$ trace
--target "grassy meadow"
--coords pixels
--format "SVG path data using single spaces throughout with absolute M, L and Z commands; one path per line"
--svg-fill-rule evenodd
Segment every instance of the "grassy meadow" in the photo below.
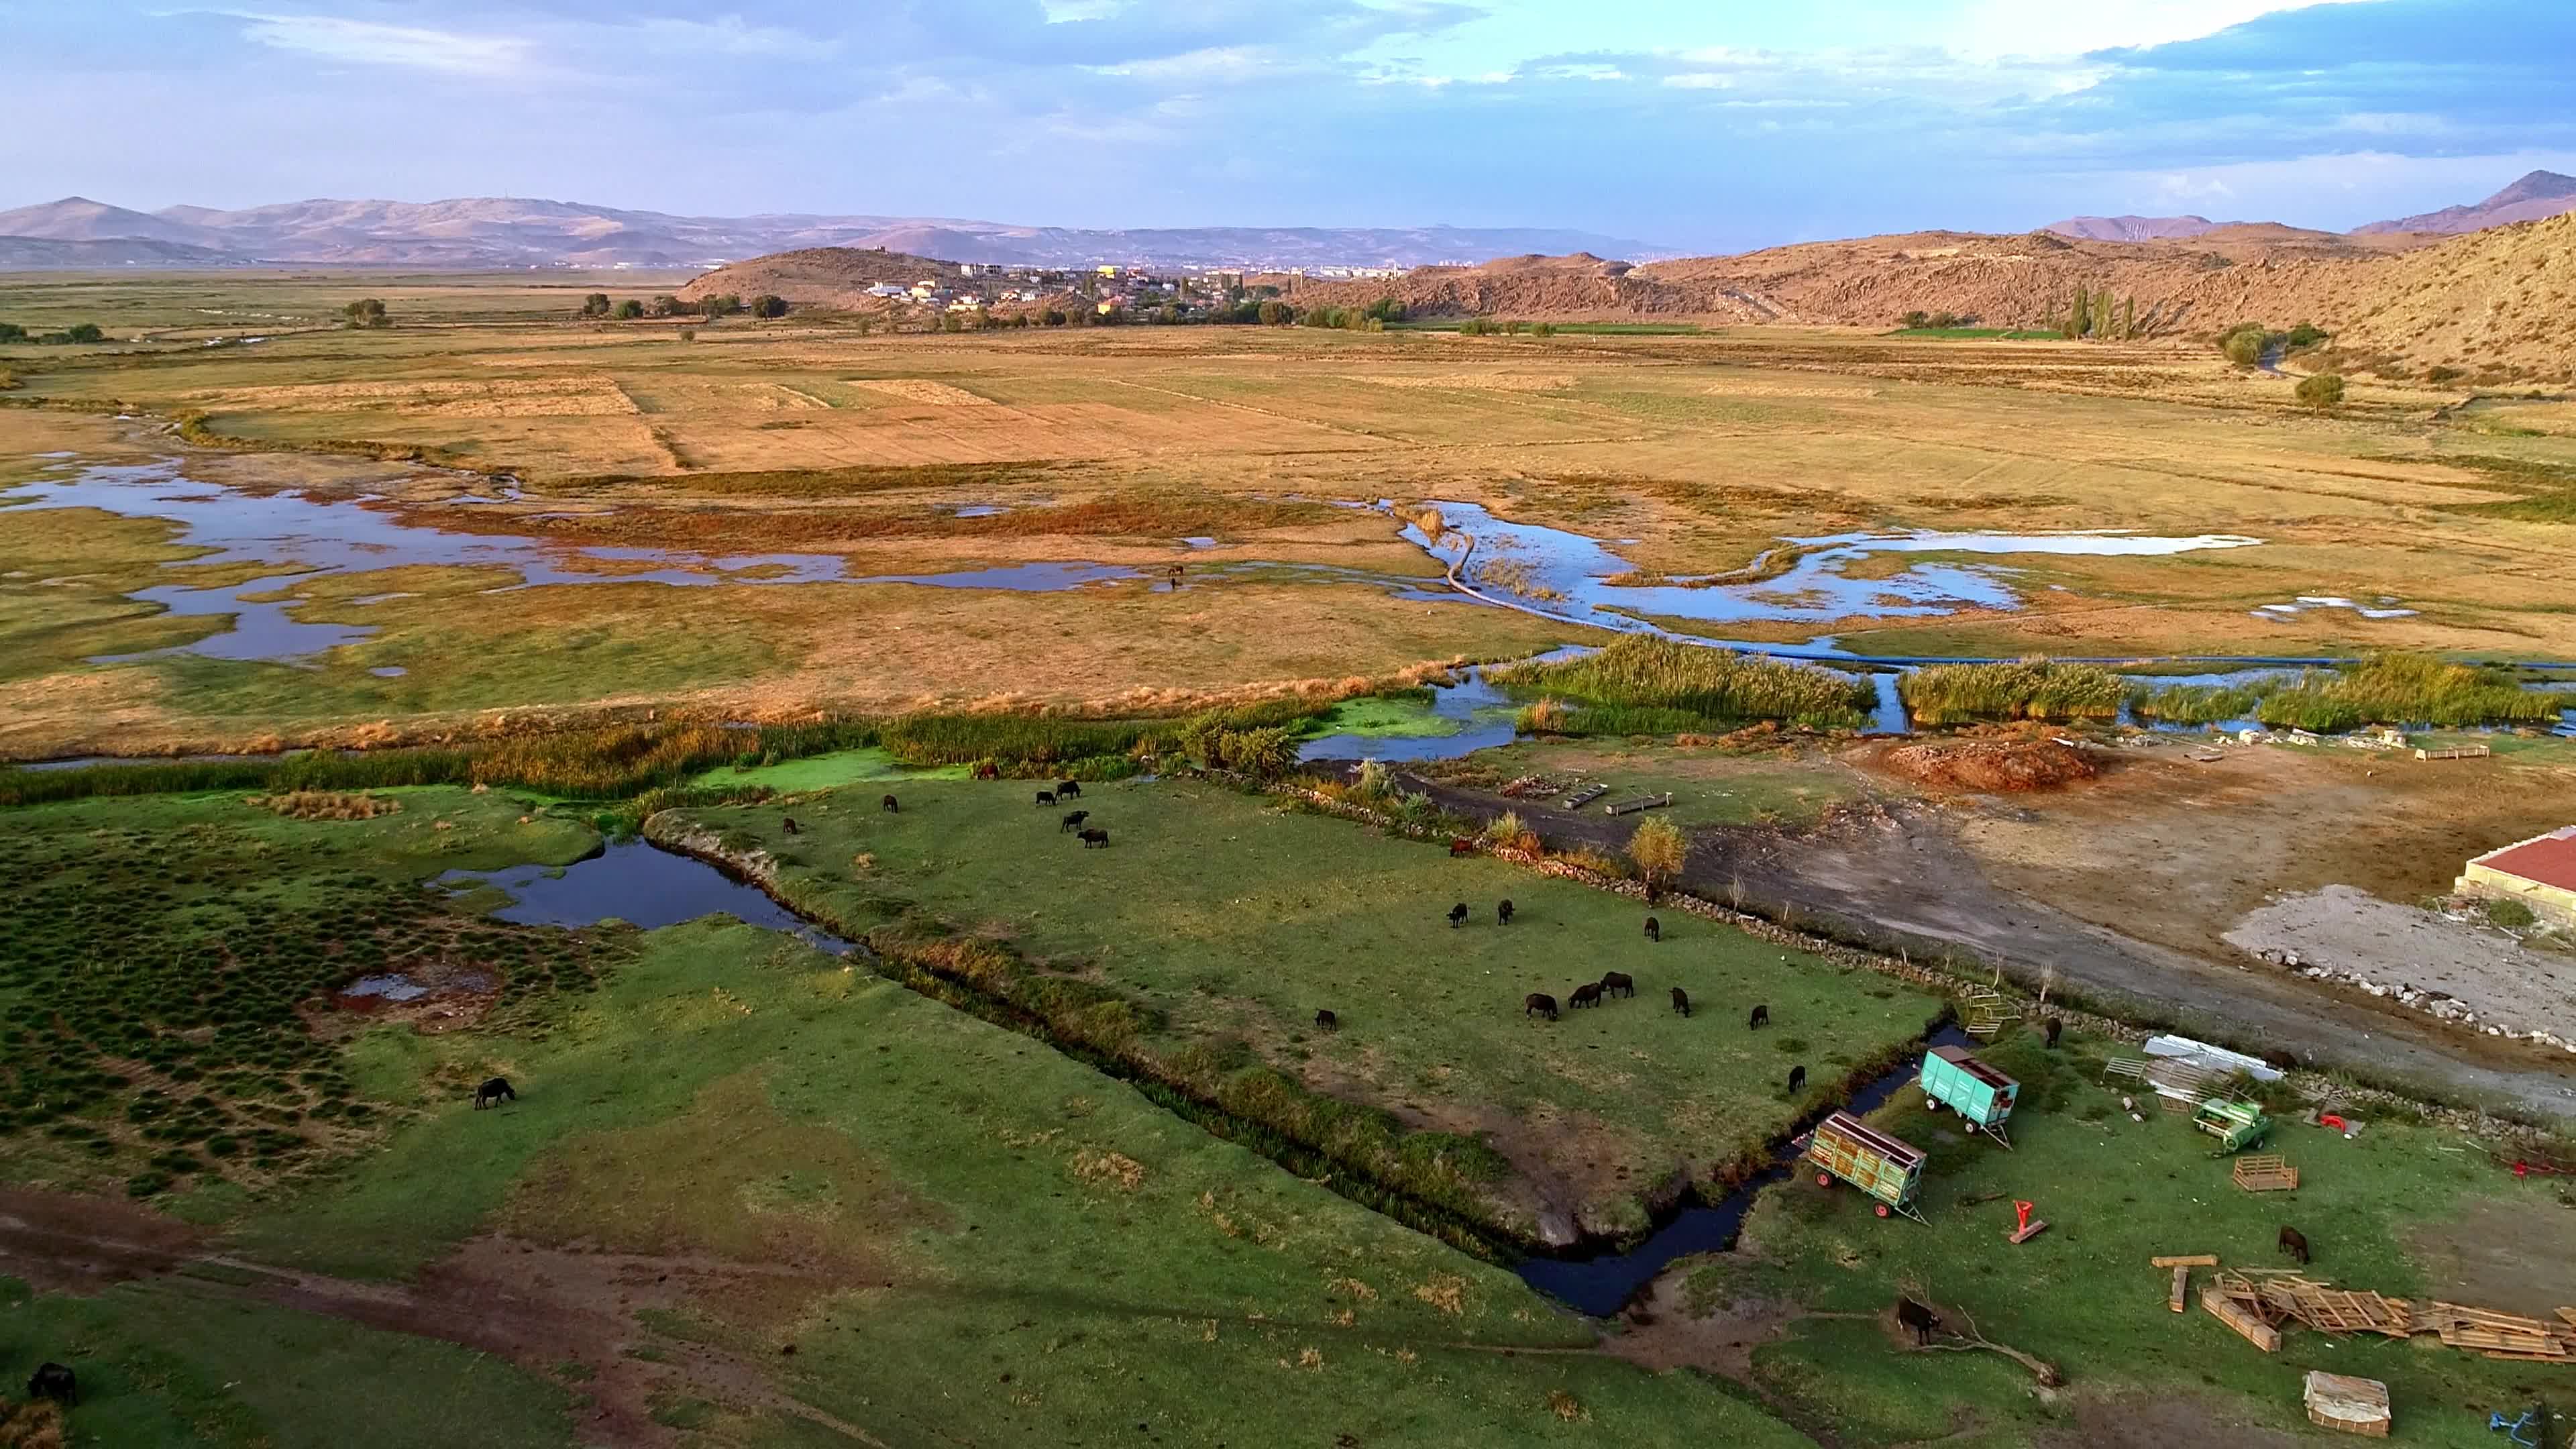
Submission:
M 2140 1097 L 2145 1122 L 2133 1122 L 2101 1075 L 2115 1045 L 2070 1033 L 2058 1054 L 2019 1034 L 1980 1054 L 2023 1084 L 2009 1152 L 1964 1134 L 1909 1087 L 1870 1120 L 1929 1153 L 1922 1224 L 1874 1219 L 1864 1198 L 1799 1177 L 1765 1195 L 1747 1220 L 1740 1252 L 1703 1260 L 1684 1282 L 1681 1298 L 1696 1314 L 1760 1311 L 1782 1326 L 1750 1356 L 1754 1381 L 1814 1409 L 1840 1441 L 1855 1445 L 2122 1442 L 2122 1421 L 2146 1416 L 2175 1442 L 2284 1443 L 2314 1434 L 2299 1406 L 2300 1375 L 2311 1367 L 2387 1381 L 2396 1415 L 2391 1443 L 2469 1446 L 2499 1442 L 2486 1431 L 2490 1408 L 2512 1415 L 2541 1397 L 2565 1402 L 2564 1370 L 2365 1334 L 2341 1339 L 2289 1325 L 2278 1354 L 2264 1355 L 2201 1310 L 2196 1297 L 2211 1270 L 2193 1269 L 2194 1297 L 2183 1315 L 2167 1310 L 2170 1272 L 2149 1267 L 2151 1256 L 2214 1253 L 2230 1267 L 2287 1267 L 2274 1242 L 2282 1223 L 2298 1225 L 2315 1251 L 2310 1275 L 2346 1288 L 2444 1299 L 2544 1317 L 2576 1295 L 2576 1258 L 2562 1189 L 2493 1167 L 2461 1131 L 2366 1109 L 2356 1138 L 2282 1121 L 2269 1145 L 2302 1171 L 2294 1193 L 2249 1194 L 2234 1186 L 2210 1139 Z M 2067 1387 L 2040 1391 L 2028 1369 L 1991 1352 L 1901 1353 L 1888 1309 L 1909 1286 L 1950 1321 L 2056 1365 Z M 2019 1197 L 2049 1229 L 2020 1247 L 2006 1243 Z
M 881 812 L 875 790 L 683 813 L 734 852 L 769 851 L 782 893 L 818 918 L 1043 1017 L 1059 1033 L 1406 1192 L 1522 1238 L 1635 1231 L 1655 1202 L 1747 1157 L 1840 1082 L 1921 1033 L 1943 1003 L 1873 974 L 1782 951 L 1746 934 L 1666 911 L 1662 944 L 1645 941 L 1636 902 L 1429 845 L 1362 834 L 1347 824 L 1205 783 L 1097 786 L 1079 802 L 1111 844 L 1086 850 L 1021 783 L 921 782 L 900 787 L 901 814 Z M 1558 997 L 1612 969 L 1634 976 L 1638 994 L 1550 1022 L 1523 1014 L 1529 991 Z M 1768 1003 L 1775 1029 L 1747 1033 L 1745 1012 Z M 1698 1014 L 1675 1015 L 1667 988 L 1687 989 Z M 1797 1064 L 1810 1075 L 1795 1098 L 1783 1083 Z M 1516 903 L 1512 925 L 1496 924 L 1496 901 Z M 1444 917 L 1460 901 L 1471 918 L 1454 929 Z M 1318 1009 L 1336 1013 L 1337 1031 L 1314 1026 Z

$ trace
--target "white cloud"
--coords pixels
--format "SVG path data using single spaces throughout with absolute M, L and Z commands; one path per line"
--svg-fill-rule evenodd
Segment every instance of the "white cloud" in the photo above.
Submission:
M 1971 57 L 2069 57 L 2107 48 L 2155 45 L 2200 38 L 2268 14 L 2330 3 L 2371 3 L 2367 0 L 2080 0 L 1972 0 L 1959 19 L 1953 50 Z
M 244 37 L 259 44 L 342 62 L 390 65 L 458 73 L 493 75 L 513 73 L 523 69 L 533 50 L 528 40 L 504 36 L 484 36 L 326 16 L 225 12 L 245 22 Z
M 1706 72 L 1689 72 L 1667 75 L 1662 82 L 1665 86 L 1683 89 L 1731 89 L 1735 82 L 1728 76 Z

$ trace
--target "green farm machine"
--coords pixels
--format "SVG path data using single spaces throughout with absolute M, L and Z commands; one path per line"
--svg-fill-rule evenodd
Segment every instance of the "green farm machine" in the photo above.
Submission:
M 2266 1138 L 2273 1124 L 2256 1103 L 2214 1097 L 2202 1101 L 2194 1115 L 2194 1124 L 2200 1130 L 2217 1138 L 2221 1144 L 2212 1156 L 2227 1156 L 2259 1144 Z

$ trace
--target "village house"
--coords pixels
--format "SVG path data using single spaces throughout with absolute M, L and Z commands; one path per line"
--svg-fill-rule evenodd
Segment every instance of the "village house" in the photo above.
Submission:
M 2472 858 L 2454 886 L 2460 894 L 2487 898 L 2521 900 L 2535 915 L 2555 925 L 2576 927 L 2576 825 L 2570 825 Z

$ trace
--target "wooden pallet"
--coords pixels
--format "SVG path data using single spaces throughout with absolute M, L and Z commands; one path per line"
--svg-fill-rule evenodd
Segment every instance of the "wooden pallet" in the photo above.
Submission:
M 2105 1069 L 2106 1078 L 2117 1077 L 2144 1083 L 2147 1063 L 2144 1059 L 2114 1057 L 2107 1062 Z
M 1642 796 L 1604 806 L 1605 814 L 1616 815 L 1635 813 L 1649 809 L 1669 806 L 1673 797 L 1669 791 L 1660 795 Z
M 2201 1303 L 2206 1312 L 2266 1353 L 2277 1352 L 2280 1344 L 2280 1334 L 2251 1308 L 2238 1299 L 2211 1287 L 2203 1289 Z
M 2292 1191 L 2299 1187 L 2299 1171 L 2278 1154 L 2260 1154 L 2240 1157 L 2235 1161 L 2232 1174 L 2235 1185 L 2249 1192 Z
M 1578 809 L 1603 795 L 1609 792 L 1610 787 L 1604 783 L 1581 787 L 1562 801 L 1562 808 L 1570 810 Z

